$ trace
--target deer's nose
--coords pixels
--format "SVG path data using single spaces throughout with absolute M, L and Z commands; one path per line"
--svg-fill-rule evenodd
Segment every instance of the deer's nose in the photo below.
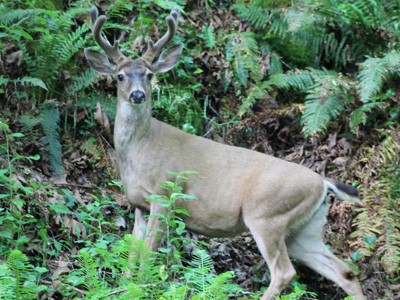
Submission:
M 137 104 L 139 104 L 145 101 L 145 93 L 143 91 L 137 90 L 131 93 L 129 100 L 134 103 Z

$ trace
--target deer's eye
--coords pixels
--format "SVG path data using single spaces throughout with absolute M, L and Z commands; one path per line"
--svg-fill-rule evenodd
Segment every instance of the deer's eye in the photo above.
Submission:
M 149 73 L 147 74 L 147 78 L 150 82 L 151 81 L 154 75 L 153 73 Z
M 118 74 L 117 77 L 120 82 L 124 80 L 124 76 L 122 74 Z

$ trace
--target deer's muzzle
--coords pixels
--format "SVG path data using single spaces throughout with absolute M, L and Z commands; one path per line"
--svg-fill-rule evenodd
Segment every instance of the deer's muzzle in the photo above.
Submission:
M 145 101 L 146 100 L 145 93 L 143 91 L 137 90 L 132 92 L 129 98 L 129 101 L 135 103 L 135 104 L 139 104 Z

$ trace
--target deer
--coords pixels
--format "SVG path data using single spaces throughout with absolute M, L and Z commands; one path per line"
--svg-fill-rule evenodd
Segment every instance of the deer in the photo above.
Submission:
M 157 214 L 167 214 L 164 207 L 154 202 L 145 201 L 150 195 L 166 193 L 158 184 L 171 178 L 169 172 L 194 171 L 190 180 L 185 183 L 185 192 L 197 196 L 194 200 L 178 204 L 190 214 L 184 220 L 189 231 L 211 237 L 231 237 L 246 231 L 251 233 L 270 271 L 271 280 L 269 286 L 262 296 L 261 300 L 270 300 L 279 295 L 295 276 L 296 272 L 290 258 L 294 259 L 334 282 L 356 300 L 366 300 L 360 284 L 353 271 L 342 261 L 333 255 L 324 242 L 323 234 L 329 207 L 327 195 L 330 190 L 341 200 L 361 205 L 357 190 L 352 186 L 324 177 L 301 165 L 248 149 L 219 143 L 209 139 L 189 134 L 152 117 L 151 82 L 153 76 L 171 70 L 178 62 L 183 49 L 182 42 L 163 51 L 177 33 L 179 9 L 174 8 L 166 18 L 167 30 L 157 42 L 149 41 L 145 53 L 136 59 L 127 58 L 119 49 L 119 40 L 115 40 L 112 45 L 102 33 L 102 28 L 107 19 L 104 15 L 99 15 L 97 7 L 92 7 L 89 13 L 93 38 L 105 54 L 86 48 L 84 54 L 90 66 L 100 74 L 113 76 L 117 81 L 117 110 L 114 128 L 114 144 L 120 177 L 125 189 L 127 200 L 135 208 L 134 236 L 144 239 L 151 250 L 157 250 L 163 237 L 159 230 L 163 226 Z

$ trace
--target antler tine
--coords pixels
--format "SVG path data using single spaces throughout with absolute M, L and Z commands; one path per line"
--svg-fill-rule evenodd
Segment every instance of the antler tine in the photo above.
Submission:
M 112 46 L 107 39 L 102 36 L 101 32 L 103 26 L 107 19 L 104 15 L 98 16 L 98 10 L 94 5 L 89 12 L 91 20 L 91 28 L 94 38 L 97 43 L 105 52 L 109 56 L 118 64 L 119 63 L 126 58 L 119 50 L 119 40 L 115 41 Z
M 177 30 L 177 26 L 179 13 L 179 9 L 176 7 L 171 10 L 170 15 L 166 17 L 166 21 L 168 26 L 168 30 L 155 44 L 151 41 L 149 41 L 147 51 L 142 55 L 141 59 L 144 60 L 151 65 L 156 57 L 159 55 L 163 47 L 165 47 L 173 38 Z

